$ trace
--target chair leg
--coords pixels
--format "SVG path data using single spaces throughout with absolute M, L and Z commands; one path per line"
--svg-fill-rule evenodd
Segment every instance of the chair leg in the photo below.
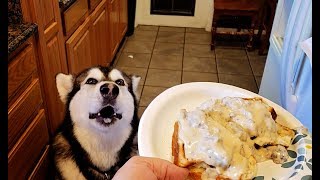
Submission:
M 256 18 L 252 18 L 251 27 L 249 29 L 249 40 L 247 44 L 247 49 L 248 51 L 252 51 L 254 50 L 253 45 L 254 30 L 256 21 Z
M 211 50 L 215 49 L 215 38 L 216 32 L 217 26 L 216 28 L 217 24 L 217 21 L 214 17 L 213 19 L 211 33 L 212 36 L 211 41 Z

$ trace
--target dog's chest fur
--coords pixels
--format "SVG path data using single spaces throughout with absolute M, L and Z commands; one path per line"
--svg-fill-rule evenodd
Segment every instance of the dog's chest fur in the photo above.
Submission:
M 131 126 L 127 126 L 129 127 L 124 127 L 115 129 L 107 134 L 102 134 L 75 127 L 74 132 L 77 139 L 81 145 L 84 150 L 88 153 L 89 158 L 93 164 L 103 171 L 107 170 L 114 165 L 118 160 L 118 154 L 120 149 L 121 149 L 128 138 L 132 130 Z

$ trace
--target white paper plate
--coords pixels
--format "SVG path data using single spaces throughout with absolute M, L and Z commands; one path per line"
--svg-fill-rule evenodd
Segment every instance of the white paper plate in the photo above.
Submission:
M 179 114 L 180 109 L 184 108 L 188 111 L 192 110 L 208 99 L 213 98 L 222 98 L 227 96 L 236 97 L 262 97 L 268 104 L 274 108 L 278 115 L 283 117 L 283 123 L 290 128 L 298 127 L 302 125 L 295 117 L 278 105 L 263 97 L 257 94 L 238 87 L 228 85 L 219 83 L 205 82 L 195 82 L 178 85 L 168 89 L 156 97 L 149 105 L 144 112 L 140 120 L 138 135 L 138 147 L 140 156 L 156 157 L 168 160 L 172 162 L 171 149 L 171 145 L 174 121 L 175 122 Z M 292 144 L 288 149 L 290 158 L 285 164 L 276 164 L 271 161 L 262 162 L 258 164 L 258 171 L 256 179 L 289 179 L 290 177 L 293 179 L 301 179 L 305 180 L 311 178 L 312 170 L 312 154 L 311 150 L 312 146 L 312 141 L 310 136 L 296 133 Z

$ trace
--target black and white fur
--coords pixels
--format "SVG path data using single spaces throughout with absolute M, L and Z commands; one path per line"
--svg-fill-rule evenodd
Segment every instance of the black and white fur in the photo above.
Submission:
M 61 100 L 66 104 L 66 113 L 64 121 L 54 139 L 53 145 L 54 155 L 54 161 L 56 166 L 58 179 L 111 179 L 119 168 L 132 156 L 137 154 L 137 142 L 136 138 L 139 120 L 137 114 L 137 90 L 140 77 L 134 76 L 129 76 L 118 70 L 100 66 L 91 68 L 85 70 L 76 76 L 59 73 L 56 77 L 56 84 Z M 102 115 L 103 113 L 108 115 Z M 102 112 L 107 111 L 108 113 Z

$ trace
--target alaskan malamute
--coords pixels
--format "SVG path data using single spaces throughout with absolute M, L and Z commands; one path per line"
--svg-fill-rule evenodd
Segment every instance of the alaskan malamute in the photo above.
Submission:
M 64 121 L 58 131 L 53 143 L 54 159 L 57 171 L 57 179 L 111 179 L 119 168 L 132 156 L 137 154 L 137 132 L 139 120 L 137 114 L 137 101 L 138 97 L 137 90 L 140 77 L 131 75 L 129 76 L 118 70 L 100 66 L 85 69 L 77 76 L 63 74 L 61 73 L 56 76 L 56 84 L 61 100 L 66 104 L 66 113 Z

